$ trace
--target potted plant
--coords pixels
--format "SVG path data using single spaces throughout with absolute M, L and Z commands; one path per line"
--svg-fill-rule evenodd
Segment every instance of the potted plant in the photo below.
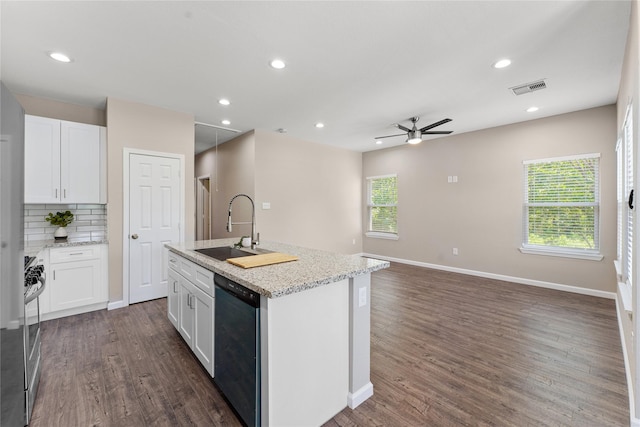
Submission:
M 54 239 L 67 239 L 67 232 L 66 227 L 74 220 L 74 215 L 68 210 L 64 212 L 58 212 L 54 215 L 51 211 L 45 219 L 47 221 L 52 225 L 58 227 L 54 233 Z

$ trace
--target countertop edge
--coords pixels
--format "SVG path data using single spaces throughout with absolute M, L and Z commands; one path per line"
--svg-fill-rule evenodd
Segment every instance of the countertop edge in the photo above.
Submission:
M 186 248 L 184 244 L 169 243 L 164 245 L 168 250 L 189 260 L 206 269 L 222 275 L 236 282 L 269 298 L 276 298 L 315 288 L 339 281 L 352 278 L 390 267 L 390 262 L 366 257 L 351 255 L 344 255 L 317 250 L 303 248 L 299 248 L 307 253 L 326 254 L 348 260 L 360 259 L 369 265 L 345 269 L 332 272 L 327 265 L 327 273 L 311 280 L 304 280 L 273 290 L 261 286 L 243 276 L 256 275 L 255 271 L 260 275 L 272 275 L 277 278 L 282 278 L 283 269 L 287 263 L 246 269 L 238 267 L 224 261 L 218 261 L 197 253 L 192 249 Z M 289 252 L 296 252 L 295 246 L 277 244 L 293 250 Z
M 109 244 L 107 239 L 97 239 L 99 240 L 57 241 L 53 240 L 31 241 L 25 242 L 24 247 L 24 255 L 35 256 L 41 251 L 45 249 L 56 248 L 73 247 L 91 245 Z

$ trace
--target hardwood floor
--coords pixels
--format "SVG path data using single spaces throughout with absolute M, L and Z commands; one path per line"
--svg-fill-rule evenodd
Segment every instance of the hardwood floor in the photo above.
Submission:
M 629 409 L 622 351 L 614 301 L 393 263 L 391 268 L 372 275 L 371 377 L 375 395 L 354 410 L 347 408 L 326 423 L 325 427 L 346 426 L 629 426 Z M 217 426 L 241 425 L 166 317 L 166 300 L 162 299 L 108 312 L 100 311 L 43 323 L 43 373 L 31 426 Z

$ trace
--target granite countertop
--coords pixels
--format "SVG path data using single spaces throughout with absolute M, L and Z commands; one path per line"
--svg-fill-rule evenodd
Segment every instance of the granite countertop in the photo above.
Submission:
M 184 257 L 209 270 L 222 275 L 244 286 L 270 298 L 274 298 L 298 292 L 390 267 L 390 262 L 353 255 L 347 255 L 272 242 L 262 242 L 257 248 L 298 256 L 299 260 L 290 262 L 245 269 L 203 255 L 193 250 L 213 247 L 230 246 L 238 242 L 237 238 L 223 239 L 170 244 L 165 245 L 169 250 Z
M 37 256 L 40 251 L 47 248 L 58 248 L 80 246 L 88 245 L 107 244 L 109 240 L 105 239 L 89 240 L 85 238 L 79 238 L 77 239 L 69 238 L 63 241 L 50 239 L 52 240 L 25 241 L 24 246 L 24 250 L 25 256 Z

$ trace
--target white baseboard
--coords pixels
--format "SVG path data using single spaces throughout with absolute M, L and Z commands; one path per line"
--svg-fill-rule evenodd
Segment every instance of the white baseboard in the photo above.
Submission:
M 599 297 L 610 299 L 616 299 L 616 293 L 585 288 L 569 285 L 504 275 L 441 265 L 384 256 L 372 254 L 364 253 L 365 257 L 378 259 L 423 267 L 446 271 L 498 280 L 539 287 Z
M 348 393 L 348 404 L 349 408 L 354 409 L 369 398 L 369 397 L 373 396 L 373 385 L 370 381 L 368 383 L 355 392 L 353 393 Z
M 107 310 L 112 310 L 122 308 L 126 306 L 123 300 L 119 300 L 117 301 L 113 301 L 109 302 L 107 306 Z
M 640 419 L 636 418 L 635 413 L 635 400 L 633 388 L 633 380 L 631 377 L 631 373 L 629 356 L 627 349 L 624 332 L 622 326 L 622 315 L 627 315 L 626 311 L 620 309 L 619 301 L 616 298 L 616 311 L 623 354 L 628 392 L 630 419 L 630 427 L 640 427 Z

